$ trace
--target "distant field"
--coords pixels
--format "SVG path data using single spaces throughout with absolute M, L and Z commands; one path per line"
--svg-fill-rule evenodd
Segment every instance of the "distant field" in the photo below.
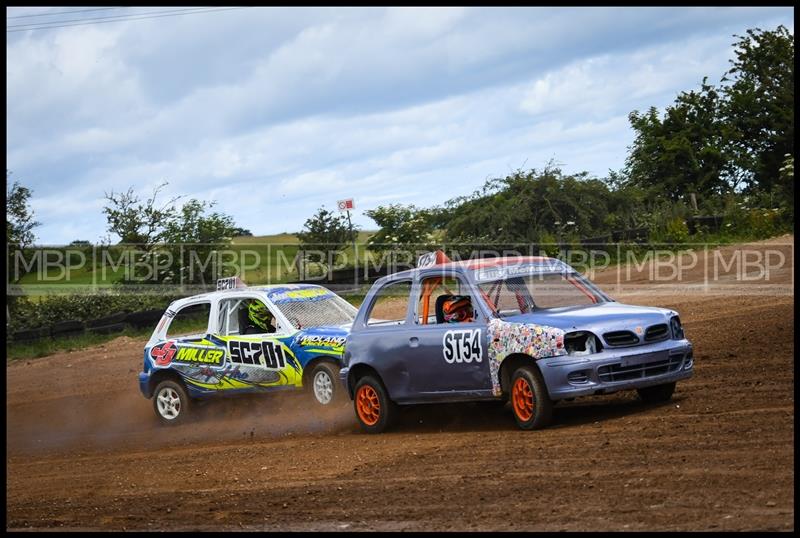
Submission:
M 64 258 L 65 263 L 59 261 L 57 251 L 64 253 L 64 249 L 50 249 L 49 265 L 44 270 L 28 273 L 19 282 L 25 292 L 34 295 L 48 294 L 47 288 L 57 285 L 58 291 L 63 292 L 74 286 L 76 291 L 91 286 L 98 289 L 112 286 L 123 279 L 126 269 L 124 264 L 102 264 L 99 259 L 92 262 L 92 248 L 72 247 L 69 259 Z M 286 233 L 281 234 L 254 236 L 242 236 L 233 238 L 230 250 L 237 252 L 241 260 L 250 266 L 246 270 L 247 281 L 252 284 L 284 282 L 298 279 L 292 264 L 298 249 L 297 235 Z M 360 231 L 357 239 L 358 257 L 363 263 L 368 255 L 365 243 L 376 231 Z M 348 246 L 344 251 L 352 266 L 353 248 Z

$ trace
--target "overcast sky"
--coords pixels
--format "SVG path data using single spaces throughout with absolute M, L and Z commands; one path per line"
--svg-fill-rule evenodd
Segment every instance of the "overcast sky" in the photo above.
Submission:
M 355 198 L 354 223 L 370 230 L 376 226 L 362 211 L 392 202 L 429 206 L 474 191 L 489 177 L 503 176 L 518 168 L 540 168 L 553 158 L 567 172 L 587 171 L 599 178 L 622 167 L 633 136 L 626 117 L 632 110 L 671 104 L 678 92 L 697 88 L 705 75 L 716 84 L 732 56 L 733 35 L 754 27 L 773 29 L 781 23 L 793 31 L 793 8 L 468 8 L 326 9 L 246 8 L 232 10 L 7 33 L 7 170 L 33 191 L 32 204 L 41 226 L 36 231 L 40 244 L 55 244 L 106 236 L 103 192 L 134 187 L 145 196 L 160 182 L 170 182 L 164 193 L 217 201 L 217 207 L 257 235 L 296 231 L 323 204 L 332 210 L 338 198 Z M 130 8 L 35 17 L 27 16 L 90 8 L 7 8 L 7 26 L 104 17 L 131 13 L 154 14 L 159 8 Z

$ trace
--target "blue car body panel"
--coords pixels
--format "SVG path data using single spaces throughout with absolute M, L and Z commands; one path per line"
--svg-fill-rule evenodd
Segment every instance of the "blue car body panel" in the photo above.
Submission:
M 473 290 L 477 290 L 476 271 L 464 264 L 448 264 L 447 267 L 415 269 L 384 277 L 373 285 L 360 308 L 346 342 L 345 367 L 340 372 L 341 381 L 352 398 L 356 378 L 368 371 L 377 373 L 393 401 L 403 404 L 499 398 L 508 389 L 502 385 L 501 369 L 504 359 L 521 354 L 537 362 L 551 398 L 555 400 L 662 384 L 687 378 L 693 374 L 692 344 L 681 335 L 673 335 L 670 323 L 677 313 L 668 309 L 620 304 L 598 291 L 606 301 L 584 306 L 542 309 L 529 313 L 499 317 L 476 293 L 472 293 L 475 319 L 466 323 L 418 324 L 415 307 L 420 297 L 421 282 L 426 276 L 447 274 L 457 277 Z M 413 284 L 405 318 L 401 324 L 367 325 L 366 317 L 381 289 L 390 284 L 408 280 Z M 603 343 L 601 352 L 582 355 L 570 355 L 565 348 L 564 336 L 578 331 L 591 333 Z M 636 335 L 626 345 L 616 345 L 609 339 L 617 330 Z M 663 324 L 669 332 L 656 340 L 645 340 L 650 330 L 663 330 Z M 572 270 L 557 260 L 547 259 L 551 269 Z

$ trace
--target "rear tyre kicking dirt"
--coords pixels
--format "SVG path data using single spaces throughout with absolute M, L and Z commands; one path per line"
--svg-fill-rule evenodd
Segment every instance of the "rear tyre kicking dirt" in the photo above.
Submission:
M 538 370 L 532 366 L 522 366 L 516 370 L 512 376 L 511 383 L 510 400 L 513 413 L 519 427 L 526 430 L 540 429 L 550 424 L 552 417 L 553 403 L 550 398 L 543 380 Z
M 340 402 L 343 390 L 340 385 L 339 376 L 339 367 L 326 362 L 319 362 L 313 369 L 309 377 L 310 381 L 310 393 L 315 402 L 325 406 Z
M 180 383 L 170 380 L 165 380 L 158 383 L 154 392 L 153 403 L 155 412 L 161 423 L 167 425 L 173 425 L 185 422 L 191 406 L 191 401 L 185 389 Z
M 642 401 L 649 403 L 659 403 L 669 401 L 673 394 L 676 386 L 676 382 L 673 382 L 664 384 L 637 389 L 638 394 Z
M 376 379 L 370 376 L 365 376 L 358 380 L 354 392 L 354 405 L 356 416 L 362 429 L 368 433 L 380 433 L 386 430 L 394 421 L 398 413 L 397 405 L 390 400 L 382 384 Z

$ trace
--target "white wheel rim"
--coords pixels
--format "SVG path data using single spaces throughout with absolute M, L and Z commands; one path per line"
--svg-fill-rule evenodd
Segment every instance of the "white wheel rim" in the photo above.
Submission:
M 313 382 L 313 388 L 316 399 L 322 404 L 328 404 L 332 400 L 333 394 L 333 386 L 332 381 L 329 375 L 326 371 L 322 370 L 315 374 Z
M 178 394 L 172 387 L 166 387 L 161 389 L 157 395 L 157 407 L 160 415 L 167 420 L 173 420 L 178 417 L 181 409 L 181 402 Z

